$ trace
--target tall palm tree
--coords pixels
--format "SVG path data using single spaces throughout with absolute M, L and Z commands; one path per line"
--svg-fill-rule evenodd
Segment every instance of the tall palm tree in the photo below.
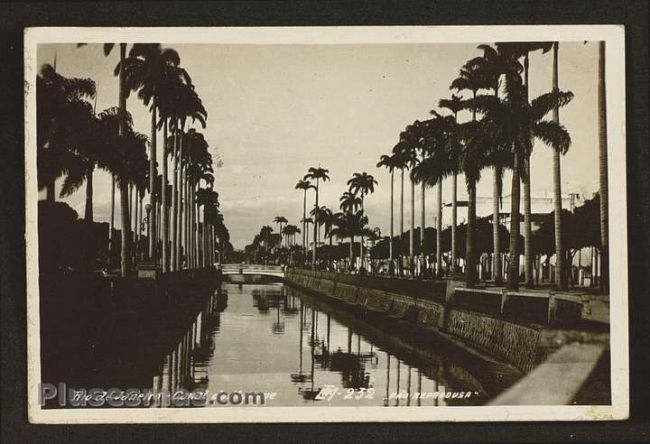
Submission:
M 463 151 L 461 163 L 465 172 L 468 198 L 468 211 L 466 237 L 465 265 L 466 271 L 466 283 L 469 288 L 476 283 L 476 259 L 474 255 L 474 228 L 476 213 L 476 184 L 480 177 L 480 170 L 485 166 L 480 161 L 483 156 L 480 152 L 482 140 L 481 128 L 477 121 L 477 109 L 475 104 L 479 90 L 487 87 L 484 75 L 469 61 L 461 69 L 458 77 L 452 81 L 450 88 L 460 92 L 466 90 L 471 91 L 471 98 L 468 103 L 472 116 L 471 122 L 464 123 L 462 131 L 465 135 L 466 146 Z
M 187 217 L 187 212 L 183 207 L 187 206 L 187 198 L 186 194 L 187 186 L 186 179 L 187 173 L 186 169 L 188 161 L 187 149 L 183 146 L 190 140 L 188 134 L 185 133 L 185 126 L 188 119 L 199 123 L 204 129 L 206 125 L 207 112 L 193 86 L 184 84 L 180 86 L 176 92 L 177 96 L 177 104 L 174 109 L 173 117 L 177 120 L 178 146 L 174 162 L 175 174 L 173 188 L 173 202 L 174 211 L 173 218 L 174 222 L 172 236 L 175 243 L 172 254 L 174 270 L 182 269 L 182 245 L 185 241 L 187 230 L 187 222 L 183 216 Z
M 179 76 L 188 74 L 178 68 L 181 59 L 174 49 L 163 49 L 160 44 L 152 43 L 150 44 L 133 44 L 128 56 L 116 70 L 120 69 L 124 65 L 127 94 L 131 91 L 138 91 L 139 97 L 145 105 L 150 106 L 151 114 L 151 148 L 149 169 L 150 189 L 153 189 L 153 181 L 156 176 L 157 144 L 157 114 L 160 96 L 163 92 L 169 77 L 173 75 Z M 153 262 L 157 260 L 155 236 L 151 236 L 149 240 L 149 256 Z M 157 232 L 157 222 L 156 217 L 150 217 L 151 233 Z M 150 192 L 150 206 L 156 207 L 155 195 Z
M 404 149 L 405 147 L 405 132 L 400 133 L 400 141 L 393 147 L 391 156 L 394 158 L 395 168 L 400 169 L 400 217 L 399 221 L 400 237 L 400 244 L 403 239 L 404 231 L 404 172 L 409 166 L 411 156 L 409 150 Z M 402 270 L 401 266 L 399 270 Z
M 509 75 L 505 77 L 507 94 L 503 100 L 493 96 L 479 96 L 473 105 L 484 114 L 484 126 L 491 128 L 490 133 L 496 135 L 491 144 L 506 147 L 512 152 L 512 167 L 513 173 L 511 197 L 511 215 L 508 284 L 508 289 L 518 290 L 519 266 L 519 253 L 517 249 L 517 241 L 519 234 L 520 171 L 522 171 L 526 160 L 530 154 L 535 139 L 539 139 L 561 153 L 566 153 L 572 141 L 566 129 L 554 121 L 544 120 L 545 116 L 556 107 L 564 106 L 572 100 L 574 94 L 557 90 L 540 96 L 529 102 L 520 75 Z
M 299 180 L 295 186 L 295 189 L 303 190 L 303 214 L 302 221 L 303 225 L 302 234 L 303 235 L 302 244 L 304 250 L 307 251 L 306 239 L 307 231 L 305 226 L 306 212 L 306 194 L 309 189 L 315 189 L 311 182 L 307 180 Z
M 609 261 L 608 222 L 608 177 L 607 170 L 608 166 L 607 147 L 607 130 L 606 87 L 605 80 L 606 58 L 606 49 L 604 41 L 599 41 L 599 48 L 598 79 L 598 124 L 599 146 L 599 169 L 600 215 L 601 259 L 600 266 L 601 270 L 600 279 L 600 288 L 603 293 L 609 292 Z
M 440 116 L 436 111 L 432 111 L 434 118 L 426 122 L 426 132 L 424 146 L 425 156 L 421 162 L 412 169 L 411 174 L 414 181 L 425 186 L 437 186 L 438 195 L 437 204 L 436 247 L 436 266 L 439 273 L 442 261 L 441 241 L 442 223 L 442 183 L 443 179 L 457 170 L 457 154 L 454 150 L 455 146 L 453 142 L 456 135 L 450 131 L 455 130 L 455 122 L 453 118 Z
M 356 212 L 361 206 L 361 198 L 350 191 L 346 191 L 340 198 L 340 207 L 341 211 L 346 212 Z
M 177 159 L 177 155 L 179 140 L 179 116 L 177 109 L 179 102 L 185 95 L 179 90 L 192 88 L 191 80 L 183 68 L 166 65 L 165 73 L 157 90 L 156 102 L 159 115 L 158 130 L 162 125 L 163 137 L 162 175 L 165 183 L 169 182 L 169 172 L 168 157 L 171 156 L 172 160 Z M 175 238 L 171 229 L 170 221 L 175 224 L 176 220 L 174 217 L 177 201 L 174 205 L 175 187 L 172 183 L 172 191 L 167 202 L 167 192 L 162 195 L 162 207 L 170 209 L 163 212 L 161 220 L 162 228 L 162 267 L 163 271 L 173 270 Z M 176 168 L 172 165 L 173 183 L 176 176 Z
M 394 171 L 397 166 L 396 157 L 395 155 L 382 155 L 379 161 L 376 166 L 378 167 L 385 167 L 389 170 L 391 177 L 391 183 L 390 188 L 391 192 L 390 197 L 390 228 L 389 251 L 389 259 L 392 263 L 393 259 L 393 248 L 394 226 Z
M 309 247 L 309 226 L 310 224 L 314 224 L 314 220 L 310 217 L 306 218 L 303 218 L 301 221 L 305 227 L 305 262 L 307 261 L 306 257 L 307 251 Z
M 418 162 L 417 152 L 423 149 L 424 126 L 421 122 L 416 120 L 413 124 L 408 125 L 405 130 L 400 134 L 400 142 L 394 148 L 402 162 L 410 169 L 414 169 Z M 411 176 L 411 197 L 410 220 L 409 247 L 409 264 L 412 268 L 414 264 L 414 241 L 415 219 L 415 182 Z
M 359 211 L 355 212 L 350 210 L 349 211 L 345 211 L 336 219 L 334 228 L 330 231 L 330 236 L 346 237 L 350 237 L 350 266 L 352 266 L 354 259 L 353 245 L 354 245 L 354 236 L 372 236 L 373 232 L 367 228 L 368 220 L 366 216 L 364 216 L 363 211 Z
M 130 223 L 128 193 L 128 183 L 122 181 L 119 189 L 120 193 L 121 225 L 122 229 L 121 244 L 121 265 L 120 263 L 121 276 L 125 277 L 131 272 L 131 241 L 132 233 Z M 120 112 L 119 126 L 118 131 L 121 136 L 127 135 L 127 113 L 126 102 L 127 90 L 125 79 L 125 72 L 123 66 L 126 55 L 127 43 L 119 43 L 119 65 L 114 74 L 118 77 L 118 104 Z M 104 56 L 108 56 L 116 45 L 113 43 L 107 43 L 103 45 Z M 111 222 L 113 219 L 114 197 L 114 192 L 112 192 L 112 200 L 111 205 L 112 209 L 111 218 Z M 116 178 L 112 178 L 113 191 L 115 187 Z M 84 43 L 78 43 L 77 47 L 87 45 Z M 111 225 L 111 238 L 113 229 Z
M 279 232 L 281 236 L 284 234 L 283 231 L 283 224 L 287 224 L 289 222 L 288 221 L 285 217 L 281 216 L 276 216 L 273 221 L 275 223 L 279 225 Z M 281 244 L 282 246 L 282 242 L 281 240 Z
M 374 187 L 377 183 L 373 176 L 365 172 L 360 173 L 354 173 L 352 178 L 348 180 L 347 184 L 351 193 L 356 194 L 360 194 L 361 200 L 361 211 L 365 211 L 364 204 L 365 196 L 374 192 Z M 362 263 L 361 266 L 364 267 L 364 236 L 361 234 L 360 253 Z
M 449 165 L 454 168 L 452 172 L 452 205 L 451 238 L 451 255 L 452 273 L 457 272 L 457 259 L 456 255 L 457 235 L 457 177 L 460 171 L 459 159 L 458 159 L 461 149 L 458 138 L 458 112 L 464 109 L 462 99 L 459 95 L 452 94 L 450 99 L 441 99 L 438 107 L 448 109 L 453 114 L 453 123 L 450 130 L 450 142 L 449 152 L 452 157 Z
M 532 245 L 531 202 L 530 167 L 530 152 L 523 161 L 521 174 L 524 190 L 524 252 L 526 287 L 530 288 L 534 287 L 533 270 Z M 518 59 L 523 57 L 523 71 L 524 93 L 527 101 L 529 94 L 529 56 L 530 52 L 540 50 L 545 53 L 549 51 L 553 46 L 553 42 L 507 42 L 495 44 L 504 59 Z M 560 187 L 560 163 L 559 152 L 554 153 L 554 187 Z M 560 220 L 559 214 L 562 212 L 557 210 L 557 220 Z M 561 239 L 556 239 L 556 243 L 559 242 L 561 248 Z M 561 259 L 562 269 L 564 269 L 563 258 Z M 561 210 L 561 201 L 555 205 L 559 205 Z M 556 226 L 560 229 L 560 225 Z
M 106 135 L 102 134 L 103 126 L 94 114 L 78 114 L 73 136 L 62 170 L 65 176 L 60 192 L 60 197 L 65 197 L 74 193 L 85 181 L 86 187 L 86 196 L 84 220 L 90 224 L 93 220 L 93 173 L 97 167 L 103 167 L 101 158 L 105 155 L 106 145 L 101 143 L 97 143 L 97 139 L 105 140 Z
M 65 173 L 66 165 L 72 165 L 75 151 L 81 148 L 84 141 L 79 135 L 87 133 L 92 122 L 92 106 L 87 99 L 92 99 L 96 93 L 96 84 L 91 79 L 67 78 L 58 74 L 53 66 L 45 64 L 41 68 L 36 80 L 37 98 L 37 148 L 38 178 L 39 188 L 46 188 L 46 199 L 51 202 L 55 202 L 55 181 Z
M 498 97 L 501 78 L 506 75 L 518 75 L 522 68 L 510 51 L 504 53 L 504 46 L 493 47 L 484 44 L 477 47 L 483 51 L 483 55 L 470 60 L 466 64 L 477 72 L 484 88 L 492 91 L 494 96 Z M 497 162 L 493 165 L 493 212 L 492 216 L 493 240 L 492 274 L 495 285 L 502 285 L 501 255 L 499 237 L 500 205 L 502 194 L 502 184 L 505 165 Z
M 330 180 L 329 174 L 329 170 L 318 166 L 320 167 L 310 167 L 307 174 L 304 176 L 303 180 L 316 181 L 315 207 L 318 208 L 319 191 L 319 187 L 320 181 L 324 182 Z M 312 254 L 312 267 L 315 268 L 316 262 L 316 250 L 318 241 L 317 236 L 318 221 L 316 218 L 314 221 L 314 248 Z

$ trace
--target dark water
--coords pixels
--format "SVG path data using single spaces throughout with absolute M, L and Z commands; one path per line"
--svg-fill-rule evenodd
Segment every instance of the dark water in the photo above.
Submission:
M 221 392 L 264 392 L 266 406 L 411 406 L 482 405 L 491 397 L 469 370 L 421 344 L 415 346 L 339 308 L 333 307 L 322 300 L 280 283 L 223 283 L 196 318 L 194 324 L 159 363 L 157 373 L 151 376 L 152 388 L 204 390 L 210 395 Z

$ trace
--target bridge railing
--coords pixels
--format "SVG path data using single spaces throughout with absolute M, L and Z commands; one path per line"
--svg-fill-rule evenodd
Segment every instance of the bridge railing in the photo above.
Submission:
M 283 266 L 279 265 L 246 264 L 222 264 L 221 269 L 222 273 L 239 273 L 240 271 L 243 273 L 253 273 L 258 272 L 262 274 L 272 273 L 279 274 L 284 272 Z

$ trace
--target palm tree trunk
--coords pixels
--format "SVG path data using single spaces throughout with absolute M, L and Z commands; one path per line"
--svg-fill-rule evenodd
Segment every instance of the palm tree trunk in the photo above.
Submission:
M 414 236 L 415 202 L 415 183 L 411 177 L 411 204 L 410 225 L 409 248 L 409 268 L 411 269 L 413 268 L 414 254 Z
M 556 285 L 559 290 L 566 290 L 568 287 L 565 259 L 565 254 L 562 236 L 562 220 L 561 216 L 562 212 L 561 175 L 561 166 L 560 153 L 554 149 L 553 156 L 553 174 L 554 196 L 554 220 L 555 242 L 556 264 Z M 558 44 L 556 41 L 553 45 L 553 91 L 559 90 L 558 79 Z M 554 122 L 559 123 L 559 107 L 554 107 L 552 114 L 552 118 Z
M 350 239 L 350 269 L 352 269 L 353 268 L 354 254 L 353 246 L 354 242 L 354 236 L 351 236 Z
M 168 149 L 167 145 L 168 129 L 168 122 L 165 117 L 163 124 L 163 142 L 162 165 L 162 205 L 163 209 L 162 214 L 162 271 L 167 273 L 169 266 L 169 247 L 168 243 L 169 239 L 169 220 L 167 210 L 168 205 L 167 198 L 168 167 L 167 160 Z
M 527 288 L 534 288 L 532 257 L 531 247 L 532 245 L 531 208 L 530 165 L 530 154 L 523 161 L 523 170 L 520 174 L 523 183 L 524 205 L 524 258 L 525 284 Z M 524 58 L 524 72 L 525 94 L 525 100 L 528 101 L 529 95 L 529 53 L 526 52 Z
M 188 174 L 189 160 L 185 164 L 183 179 L 182 183 L 183 185 L 182 189 L 183 195 L 183 209 L 184 213 L 183 224 L 183 242 L 184 258 L 185 268 L 187 269 L 191 268 L 190 261 L 190 242 L 188 241 L 189 233 L 189 211 Z
M 606 97 L 605 70 L 606 57 L 605 50 L 605 41 L 600 41 L 599 46 L 598 85 L 598 101 L 599 167 L 600 211 L 601 264 L 600 288 L 603 293 L 609 293 L 609 259 L 608 226 L 608 174 L 607 137 L 607 120 Z
M 136 229 L 134 221 L 134 206 L 133 201 L 134 203 L 133 196 L 134 195 L 133 188 L 134 188 L 133 184 L 129 184 L 129 210 L 130 221 L 132 232 L 133 240 L 135 240 L 135 229 Z
M 508 289 L 517 291 L 519 284 L 519 260 L 518 241 L 520 230 L 520 187 L 519 164 L 518 155 L 515 148 L 513 159 L 512 185 L 511 190 L 511 204 L 510 227 L 509 264 L 508 262 Z
M 401 173 L 401 181 L 400 202 L 400 239 L 402 238 L 404 231 L 404 171 L 402 168 Z
M 128 182 L 124 174 L 119 183 L 120 191 L 121 221 L 122 230 L 121 247 L 121 276 L 125 277 L 131 272 L 131 231 L 129 213 L 128 190 Z M 123 67 L 126 56 L 126 43 L 120 43 L 120 59 L 119 82 L 119 105 L 120 115 L 118 125 L 119 135 L 123 137 L 126 133 L 126 89 L 124 71 Z
M 306 241 L 305 239 L 306 245 L 308 248 L 309 240 L 309 224 L 307 224 L 307 227 L 305 231 L 306 237 L 305 235 Z M 307 249 L 305 249 L 305 266 L 307 262 Z
M 394 172 L 391 168 L 391 184 L 390 189 L 391 187 L 390 204 L 390 229 L 389 252 L 389 259 L 392 264 L 393 258 L 393 248 L 394 226 Z M 331 235 L 330 240 L 331 242 Z
M 452 273 L 457 273 L 457 257 L 456 253 L 457 237 L 457 173 L 454 171 L 452 179 L 452 215 L 451 238 L 451 249 Z
M 364 236 L 362 233 L 360 236 L 360 268 L 364 268 Z M 365 215 L 364 210 L 364 194 L 362 191 L 361 196 L 361 210 Z
M 151 119 L 151 134 L 150 147 L 149 172 L 150 189 L 149 202 L 152 208 L 156 208 L 156 203 L 154 187 L 156 176 L 156 151 L 157 147 L 156 114 L 156 100 L 154 95 L 153 99 Z M 157 262 L 156 253 L 156 236 L 152 236 L 149 240 L 149 259 L 155 263 Z M 149 231 L 152 233 L 157 233 L 157 228 L 156 217 L 151 217 L 149 222 L 151 226 Z
M 141 239 L 142 237 L 142 230 L 143 210 L 143 202 L 144 196 L 140 194 L 139 201 L 139 207 L 138 205 L 139 210 L 138 223 L 137 222 L 138 232 L 138 238 Z M 142 254 L 140 251 L 139 258 L 140 259 L 142 259 Z
M 178 166 L 179 168 L 178 161 L 179 160 L 178 151 L 180 143 L 179 139 L 180 137 L 178 128 L 174 128 L 174 144 L 172 153 L 173 157 L 173 164 L 172 171 L 173 175 L 172 192 L 172 203 L 171 220 L 172 224 L 171 237 L 172 242 L 171 247 L 171 271 L 178 271 Z
M 532 246 L 531 208 L 531 204 L 530 169 L 530 156 L 524 161 L 524 170 L 522 175 L 523 179 L 524 203 L 524 249 L 525 271 L 525 284 L 526 288 L 534 288 L 533 269 Z
M 468 204 L 468 209 L 466 237 L 466 253 L 465 261 L 466 286 L 471 289 L 477 282 L 476 269 L 476 262 L 474 248 L 476 209 L 476 182 L 473 180 L 467 180 Z
M 115 181 L 115 176 L 111 174 L 111 208 L 109 228 L 109 269 L 112 265 L 112 256 L 114 237 L 113 238 L 114 226 L 115 204 L 115 188 L 116 184 Z
M 317 178 L 316 192 L 315 203 L 314 222 L 314 226 L 313 239 L 314 245 L 312 253 L 312 268 L 315 269 L 316 265 L 316 260 L 317 238 L 318 216 L 318 209 L 319 201 L 318 203 L 319 193 L 319 181 Z
M 307 189 L 304 190 L 303 205 L 303 219 L 302 224 L 303 228 L 302 233 L 302 243 L 303 249 L 306 253 L 306 234 L 307 236 L 306 227 L 306 222 L 305 224 L 306 216 L 306 197 Z
M 178 161 L 177 180 L 177 212 L 176 216 L 177 220 L 176 222 L 177 226 L 175 229 L 176 233 L 176 262 L 177 260 L 176 269 L 180 271 L 183 267 L 182 224 L 183 208 L 182 193 L 183 183 L 182 179 L 183 175 L 183 166 L 184 162 L 183 157 L 183 138 L 182 127 L 179 133 L 179 150 L 177 154 Z
M 425 185 L 422 181 L 421 188 L 421 228 L 419 237 L 420 249 L 421 253 L 425 252 L 424 251 L 424 244 L 425 222 Z
M 496 286 L 502 285 L 501 255 L 499 229 L 499 214 L 500 210 L 499 205 L 501 191 L 499 186 L 501 179 L 502 171 L 501 167 L 494 167 L 493 190 L 493 218 L 492 222 L 493 228 L 493 279 Z
M 84 219 L 87 224 L 93 222 L 93 179 L 94 165 L 91 165 L 88 169 L 86 173 L 86 195 L 85 210 Z
M 437 273 L 436 277 L 440 274 L 441 270 L 442 260 L 441 235 L 442 229 L 442 178 L 438 180 L 437 189 L 437 209 L 436 232 L 436 266 L 435 268 Z
M 198 232 L 200 215 L 198 206 L 195 202 L 193 207 L 194 211 L 194 235 L 195 257 L 195 265 L 198 269 L 200 266 L 200 247 L 199 230 Z M 194 199 L 194 203 L 196 200 L 196 187 L 193 191 Z

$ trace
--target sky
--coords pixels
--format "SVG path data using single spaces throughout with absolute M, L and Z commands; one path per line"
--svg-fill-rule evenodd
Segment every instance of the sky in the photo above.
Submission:
M 302 192 L 293 188 L 312 165 L 328 168 L 331 180 L 321 186 L 319 204 L 335 208 L 353 173 L 367 171 L 379 182 L 374 194 L 366 198 L 366 211 L 372 227 L 379 227 L 384 235 L 389 233 L 390 173 L 375 166 L 379 157 L 390 152 L 405 127 L 417 119 L 427 119 L 439 100 L 450 96 L 449 86 L 464 62 L 481 54 L 478 44 L 342 44 L 314 45 L 188 44 L 166 45 L 179 51 L 182 66 L 188 71 L 208 113 L 207 127 L 203 130 L 214 158 L 220 160 L 221 167 L 215 170 L 215 188 L 220 194 L 221 209 L 234 246 L 241 249 L 251 241 L 262 225 L 272 225 L 275 216 L 283 216 L 297 226 L 302 216 Z M 590 197 L 598 188 L 597 43 L 561 42 L 559 52 L 559 87 L 574 92 L 575 99 L 560 111 L 560 120 L 572 136 L 572 146 L 562 160 L 562 193 L 579 193 Z M 41 44 L 38 48 L 38 64 L 52 63 L 56 56 L 57 71 L 64 76 L 91 78 L 97 82 L 97 111 L 117 105 L 118 83 L 112 72 L 119 58 L 117 50 L 105 58 L 101 45 Z M 537 141 L 531 161 L 532 168 L 531 187 L 533 195 L 552 194 L 552 152 L 542 143 Z M 550 91 L 552 84 L 552 55 L 539 52 L 530 56 L 530 97 Z M 110 175 L 98 170 L 94 180 L 94 217 L 96 221 L 108 221 L 110 214 Z M 150 113 L 133 93 L 126 104 L 137 131 L 150 135 Z M 477 188 L 478 197 L 490 197 L 492 192 L 492 173 L 485 169 Z M 434 188 L 426 191 L 426 224 L 434 225 L 436 192 Z M 83 188 L 64 200 L 83 216 L 85 196 Z M 452 189 L 448 180 L 443 185 L 443 202 L 450 202 Z M 458 199 L 466 199 L 464 180 L 459 177 Z M 416 189 L 416 227 L 419 223 L 420 191 Z M 504 182 L 504 194 L 509 194 L 510 177 L 507 173 Z M 458 115 L 461 122 L 470 118 L 468 112 Z M 443 226 L 449 223 L 447 213 L 443 218 Z M 119 205 L 116 205 L 116 221 L 119 221 Z M 405 210 L 408 216 L 408 187 Z M 308 199 L 313 205 L 313 192 Z

